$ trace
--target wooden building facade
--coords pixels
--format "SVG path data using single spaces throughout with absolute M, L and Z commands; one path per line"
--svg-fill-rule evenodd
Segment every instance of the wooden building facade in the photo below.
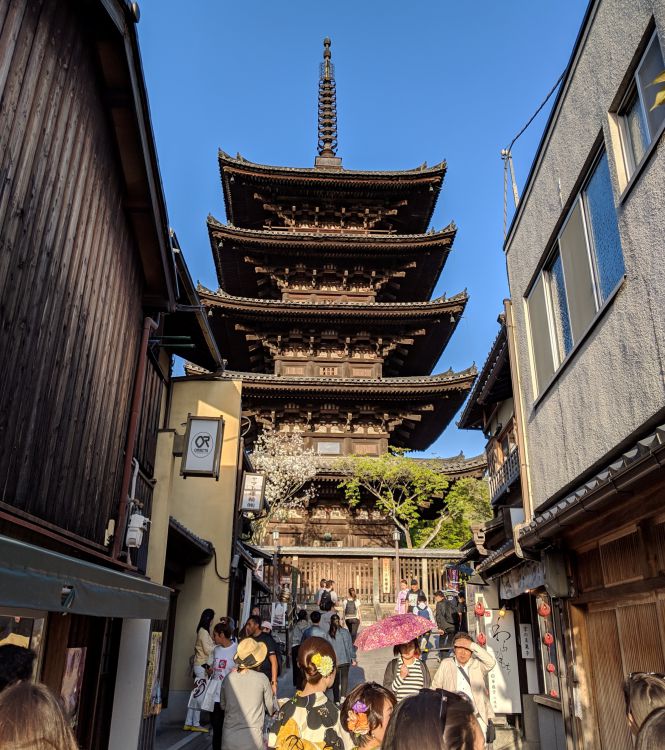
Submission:
M 117 723 L 118 703 L 129 681 L 146 675 L 146 644 L 163 635 L 170 590 L 145 578 L 147 543 L 129 550 L 124 544 L 128 519 L 134 511 L 150 517 L 155 467 L 155 448 L 170 376 L 170 356 L 162 338 L 180 325 L 176 306 L 181 300 L 138 52 L 135 8 L 119 0 L 0 0 L 0 356 L 5 364 L 0 390 L 0 641 L 30 646 L 38 653 L 36 676 L 66 700 L 81 748 L 152 747 L 154 729 L 149 697 L 129 709 Z M 143 651 L 129 655 L 130 644 L 142 644 Z M 200 363 L 214 369 L 214 362 L 204 357 Z M 185 325 L 197 331 L 192 314 Z

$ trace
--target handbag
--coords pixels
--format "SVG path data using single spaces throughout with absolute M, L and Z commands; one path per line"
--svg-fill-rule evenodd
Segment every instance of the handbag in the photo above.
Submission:
M 488 719 L 487 725 L 486 738 L 486 742 L 489 744 L 494 742 L 496 738 L 496 728 L 494 723 L 492 719 Z

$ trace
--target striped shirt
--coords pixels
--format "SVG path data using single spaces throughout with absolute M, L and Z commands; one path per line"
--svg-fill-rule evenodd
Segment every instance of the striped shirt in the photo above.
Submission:
M 396 697 L 398 702 L 407 697 L 418 693 L 424 686 L 424 681 L 422 669 L 422 663 L 417 657 L 412 664 L 407 667 L 408 671 L 406 678 L 401 678 L 401 668 L 403 664 L 403 660 L 400 654 L 397 658 L 397 664 L 395 672 L 395 677 L 392 683 L 392 690 Z

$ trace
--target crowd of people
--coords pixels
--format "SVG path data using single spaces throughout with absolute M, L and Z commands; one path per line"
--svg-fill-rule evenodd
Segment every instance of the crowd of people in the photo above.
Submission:
M 268 622 L 253 613 L 239 633 L 232 618 L 222 617 L 213 626 L 214 611 L 206 608 L 197 623 L 192 668 L 194 683 L 187 712 L 186 727 L 207 731 L 200 723 L 201 710 L 211 713 L 213 750 L 376 750 L 482 750 L 492 742 L 493 714 L 487 687 L 487 675 L 494 665 L 494 657 L 460 629 L 451 637 L 451 656 L 440 661 L 433 677 L 422 658 L 421 640 L 417 639 L 394 647 L 394 657 L 386 667 L 383 683 L 363 682 L 348 690 L 349 666 L 355 663 L 354 639 L 343 612 L 348 611 L 359 619 L 359 609 L 326 610 L 327 598 L 322 596 L 324 609 L 310 613 L 300 612 L 292 631 L 294 690 L 291 698 L 277 700 L 277 682 L 281 659 Z M 0 750 L 79 750 L 63 702 L 44 685 L 34 681 L 35 654 L 23 646 L 8 644 L 0 646 Z M 665 674 L 639 672 L 628 675 L 624 683 L 627 722 L 638 750 L 654 750 L 665 746 Z M 415 591 L 414 607 L 422 609 L 419 591 Z

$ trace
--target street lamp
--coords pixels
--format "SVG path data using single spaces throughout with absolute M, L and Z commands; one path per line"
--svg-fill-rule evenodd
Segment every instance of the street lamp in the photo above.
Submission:
M 395 527 L 392 535 L 395 548 L 395 586 L 396 598 L 395 602 L 397 606 L 399 602 L 400 580 L 400 574 L 399 551 L 399 544 L 401 537 L 400 531 Z
M 273 588 L 274 600 L 277 601 L 279 597 L 279 573 L 278 569 L 279 561 L 278 557 L 279 555 L 279 542 L 280 534 L 278 530 L 274 530 L 272 533 L 273 545 Z

